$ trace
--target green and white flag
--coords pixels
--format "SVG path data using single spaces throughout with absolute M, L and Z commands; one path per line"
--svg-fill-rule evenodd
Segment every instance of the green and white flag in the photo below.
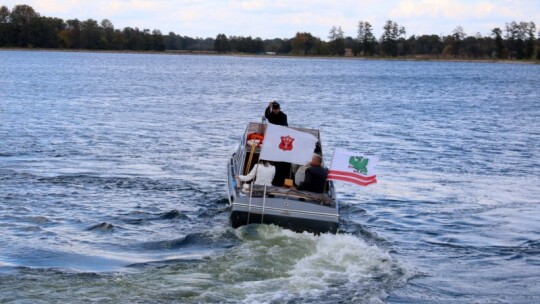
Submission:
M 330 169 L 328 173 L 328 180 L 337 180 L 349 182 L 362 186 L 366 186 L 377 182 L 375 171 L 375 167 L 378 161 L 378 157 L 368 157 L 342 149 L 336 147 Z

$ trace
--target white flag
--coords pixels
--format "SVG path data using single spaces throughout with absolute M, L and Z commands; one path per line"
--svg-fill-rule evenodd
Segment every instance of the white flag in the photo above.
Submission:
M 345 181 L 357 184 L 357 185 L 366 186 L 377 182 L 375 171 L 375 167 L 378 161 L 378 157 L 368 157 L 342 149 L 336 148 L 334 154 L 330 169 L 328 173 L 328 180 L 336 180 Z
M 311 161 L 314 151 L 318 139 L 311 134 L 299 131 L 283 126 L 271 124 L 268 124 L 266 129 L 263 143 L 260 155 L 260 159 L 272 161 L 281 161 L 295 164 L 304 165 Z

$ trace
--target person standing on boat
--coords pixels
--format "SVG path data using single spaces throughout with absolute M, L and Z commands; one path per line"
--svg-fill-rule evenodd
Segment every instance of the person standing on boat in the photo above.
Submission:
M 284 126 L 288 126 L 287 115 L 281 111 L 280 104 L 275 101 L 271 101 L 265 111 L 264 117 L 272 124 Z M 276 173 L 274 178 L 273 185 L 280 187 L 283 186 L 285 178 L 288 178 L 290 170 L 290 163 L 282 162 L 275 162 Z
M 303 190 L 312 192 L 317 193 L 322 193 L 325 191 L 326 181 L 327 183 L 328 170 L 322 166 L 322 157 L 316 154 L 311 159 L 310 167 L 305 170 L 305 176 L 304 181 L 296 188 L 299 190 Z
M 254 184 L 261 185 L 272 186 L 272 182 L 276 171 L 274 166 L 268 161 L 263 160 L 254 166 L 248 175 L 240 175 L 236 177 L 240 180 L 245 182 L 253 180 L 255 178 Z
M 270 123 L 278 125 L 287 126 L 288 126 L 287 117 L 285 113 L 281 111 L 279 103 L 275 101 L 271 101 L 265 111 L 265 117 Z

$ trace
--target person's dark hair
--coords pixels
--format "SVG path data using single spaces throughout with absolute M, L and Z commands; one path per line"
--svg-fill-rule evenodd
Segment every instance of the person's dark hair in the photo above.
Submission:
M 274 101 L 272 104 L 272 109 L 280 109 L 280 104 L 278 102 Z

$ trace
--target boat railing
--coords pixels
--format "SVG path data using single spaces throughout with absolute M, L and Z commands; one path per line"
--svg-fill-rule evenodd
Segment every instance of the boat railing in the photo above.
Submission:
M 251 208 L 252 204 L 253 192 L 253 187 L 250 187 L 250 191 L 248 207 L 247 222 L 246 224 L 249 224 L 250 222 Z
M 307 191 L 303 191 L 295 189 L 272 186 L 252 185 L 250 188 L 250 201 L 252 196 L 260 197 L 262 196 L 264 201 L 268 197 L 279 197 L 296 199 L 308 203 L 315 203 L 331 207 L 335 206 L 335 202 L 334 198 L 326 193 L 315 193 Z
M 240 172 L 239 165 L 239 159 L 241 154 L 238 151 L 231 159 L 231 165 L 233 169 L 233 171 L 232 169 L 233 175 L 238 175 L 239 170 Z
M 265 223 L 264 222 L 265 207 L 266 203 L 266 193 L 267 187 L 266 185 L 264 186 L 263 199 L 262 209 L 261 218 L 261 224 Z

